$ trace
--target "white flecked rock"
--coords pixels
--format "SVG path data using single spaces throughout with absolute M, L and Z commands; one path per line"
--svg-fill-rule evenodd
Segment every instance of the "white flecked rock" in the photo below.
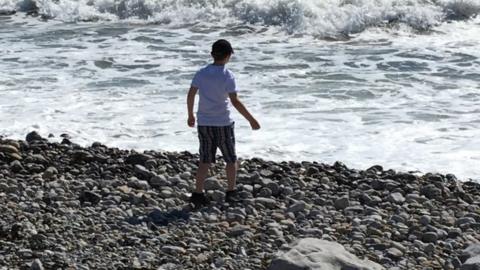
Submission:
M 314 238 L 305 238 L 297 241 L 289 251 L 279 253 L 267 270 L 343 270 L 347 269 L 352 270 L 379 270 L 384 268 L 378 264 L 368 260 L 361 260 L 354 255 L 346 251 L 343 246 L 337 243 Z

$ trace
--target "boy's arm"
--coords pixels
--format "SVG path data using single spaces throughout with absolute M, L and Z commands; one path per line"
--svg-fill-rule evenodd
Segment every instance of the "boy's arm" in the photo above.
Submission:
M 257 130 L 260 129 L 260 126 L 256 119 L 252 116 L 243 104 L 239 99 L 237 93 L 229 93 L 229 97 L 233 106 L 237 109 L 237 111 L 245 117 L 249 122 L 253 130 Z
M 188 126 L 193 127 L 195 126 L 195 122 L 194 109 L 195 95 L 197 94 L 198 88 L 193 86 L 191 86 L 187 96 L 187 102 L 188 118 L 187 122 Z

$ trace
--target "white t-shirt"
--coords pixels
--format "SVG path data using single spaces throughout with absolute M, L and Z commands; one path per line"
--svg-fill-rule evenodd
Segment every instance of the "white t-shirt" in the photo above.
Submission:
M 226 126 L 231 125 L 233 121 L 230 116 L 230 111 L 229 107 L 228 94 L 237 92 L 236 85 L 233 73 L 223 65 L 217 65 L 209 64 L 198 71 L 193 78 L 191 86 L 199 88 L 199 102 L 197 114 L 197 122 L 199 126 Z

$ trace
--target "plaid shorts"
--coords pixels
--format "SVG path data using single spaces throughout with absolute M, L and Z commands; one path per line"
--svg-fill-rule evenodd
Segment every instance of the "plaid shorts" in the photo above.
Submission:
M 200 158 L 200 162 L 205 163 L 215 163 L 216 159 L 216 154 L 217 148 L 220 148 L 224 159 L 226 163 L 231 163 L 236 162 L 237 158 L 235 150 L 234 122 L 230 126 L 198 126 L 198 134 L 200 146 L 199 149 Z

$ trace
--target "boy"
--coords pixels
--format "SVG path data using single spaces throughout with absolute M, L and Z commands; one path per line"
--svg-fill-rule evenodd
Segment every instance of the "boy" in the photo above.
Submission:
M 209 204 L 204 193 L 204 181 L 207 176 L 210 165 L 215 162 L 215 158 L 217 147 L 221 150 L 224 159 L 226 163 L 226 173 L 228 182 L 228 186 L 226 194 L 226 202 L 232 203 L 240 201 L 235 189 L 236 181 L 237 159 L 235 149 L 234 122 L 231 118 L 228 103 L 228 97 L 232 104 L 249 122 L 253 130 L 259 130 L 260 126 L 256 119 L 251 115 L 243 104 L 238 98 L 235 80 L 232 72 L 225 67 L 233 53 L 233 49 L 230 43 L 224 39 L 220 39 L 213 44 L 211 54 L 214 60 L 213 64 L 209 64 L 201 69 L 195 74 L 187 97 L 188 119 L 188 126 L 195 127 L 195 118 L 193 111 L 196 93 L 199 92 L 199 103 L 197 112 L 200 161 L 196 177 L 196 187 L 189 201 L 194 204 L 196 208 Z

